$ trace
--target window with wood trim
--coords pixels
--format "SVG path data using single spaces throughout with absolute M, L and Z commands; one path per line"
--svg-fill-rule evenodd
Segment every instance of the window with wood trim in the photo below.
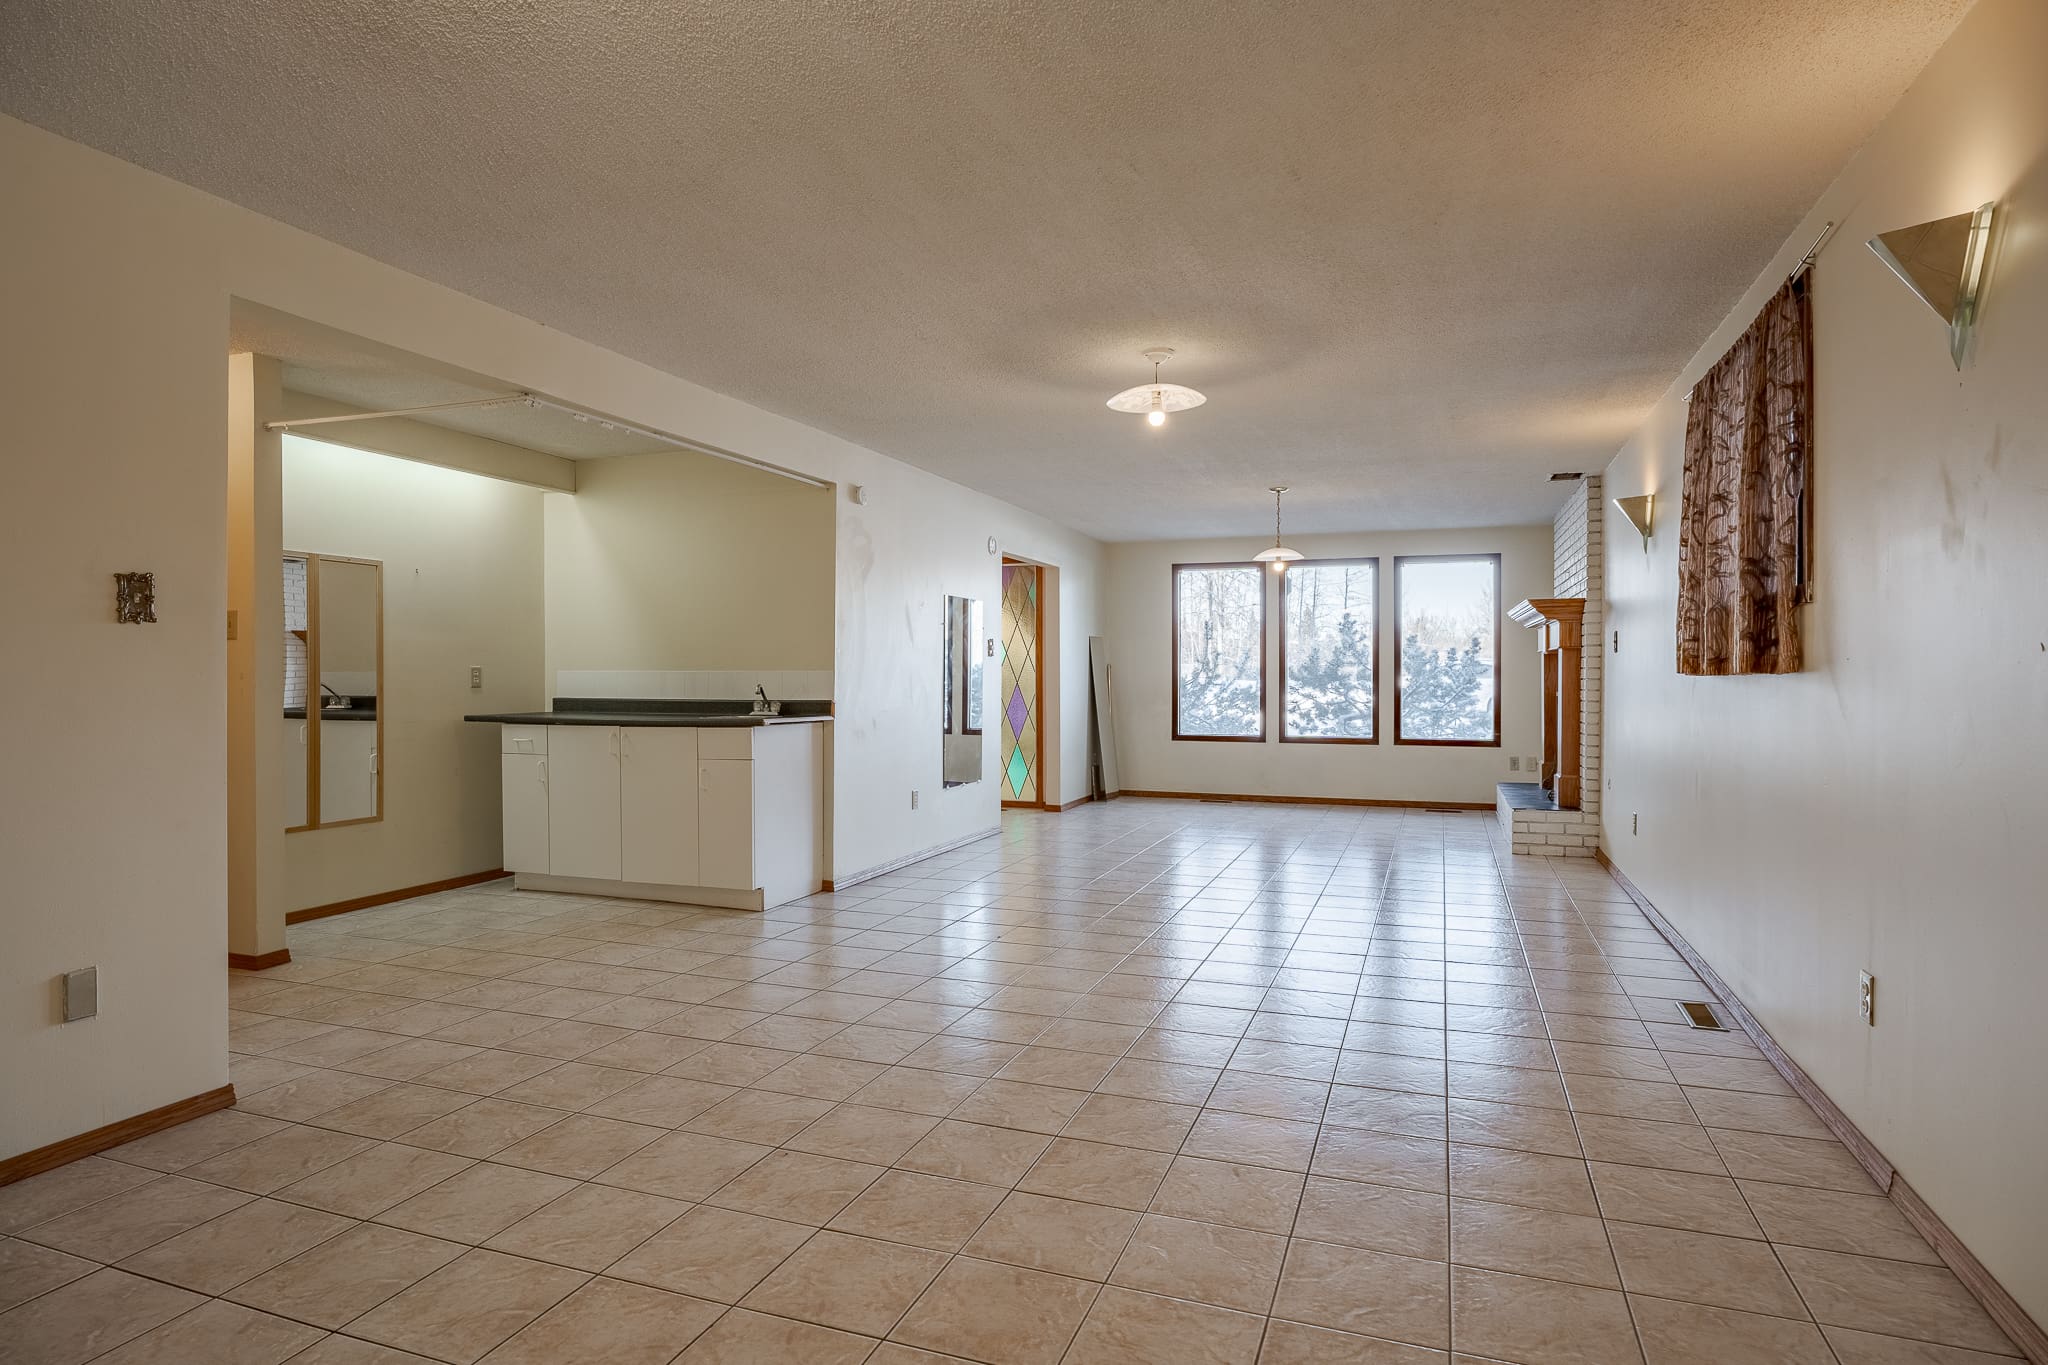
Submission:
M 1178 740 L 1260 741 L 1264 736 L 1265 623 L 1265 570 L 1257 564 L 1190 564 L 1173 566 L 1173 658 L 1174 692 L 1173 737 Z
M 1282 742 L 1371 743 L 1377 741 L 1377 631 L 1378 558 L 1298 561 L 1286 569 L 1281 590 Z
M 1395 743 L 1494 746 L 1500 743 L 1499 641 L 1501 632 L 1500 597 L 1501 558 L 1498 554 L 1397 557 L 1394 562 L 1394 607 L 1397 629 Z

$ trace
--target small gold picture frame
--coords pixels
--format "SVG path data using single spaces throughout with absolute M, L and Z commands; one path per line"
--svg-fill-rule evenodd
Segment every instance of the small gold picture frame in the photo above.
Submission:
M 116 589 L 116 621 L 125 624 L 156 623 L 154 577 L 150 572 L 114 573 Z

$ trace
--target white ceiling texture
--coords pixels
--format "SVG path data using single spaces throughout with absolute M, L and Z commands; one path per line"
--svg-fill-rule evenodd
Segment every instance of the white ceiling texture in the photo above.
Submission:
M 677 0 L 314 0 L 262 6 L 219 0 L 9 0 L 0 11 L 0 109 L 404 268 L 1110 539 L 1258 533 L 1271 513 L 1267 484 L 1290 483 L 1289 528 L 1304 531 L 1500 524 L 1547 520 L 1558 500 L 1549 472 L 1599 467 L 1962 16 L 1968 0 L 1152 0 Z M 1166 377 L 1207 391 L 1210 402 L 1155 431 L 1102 403 L 1150 374 L 1139 351 L 1178 347 Z

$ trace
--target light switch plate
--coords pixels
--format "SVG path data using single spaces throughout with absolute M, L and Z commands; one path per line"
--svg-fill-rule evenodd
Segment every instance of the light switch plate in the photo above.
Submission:
M 65 1023 L 95 1016 L 98 1012 L 97 967 L 88 967 L 67 973 L 63 978 L 63 1005 Z

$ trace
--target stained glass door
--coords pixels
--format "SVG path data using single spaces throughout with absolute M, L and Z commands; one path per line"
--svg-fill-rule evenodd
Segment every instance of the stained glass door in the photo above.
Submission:
M 1002 567 L 1001 625 L 1000 643 L 1003 710 L 1001 767 L 1004 802 L 1036 805 L 1039 801 L 1040 574 L 1036 566 L 1006 561 Z

